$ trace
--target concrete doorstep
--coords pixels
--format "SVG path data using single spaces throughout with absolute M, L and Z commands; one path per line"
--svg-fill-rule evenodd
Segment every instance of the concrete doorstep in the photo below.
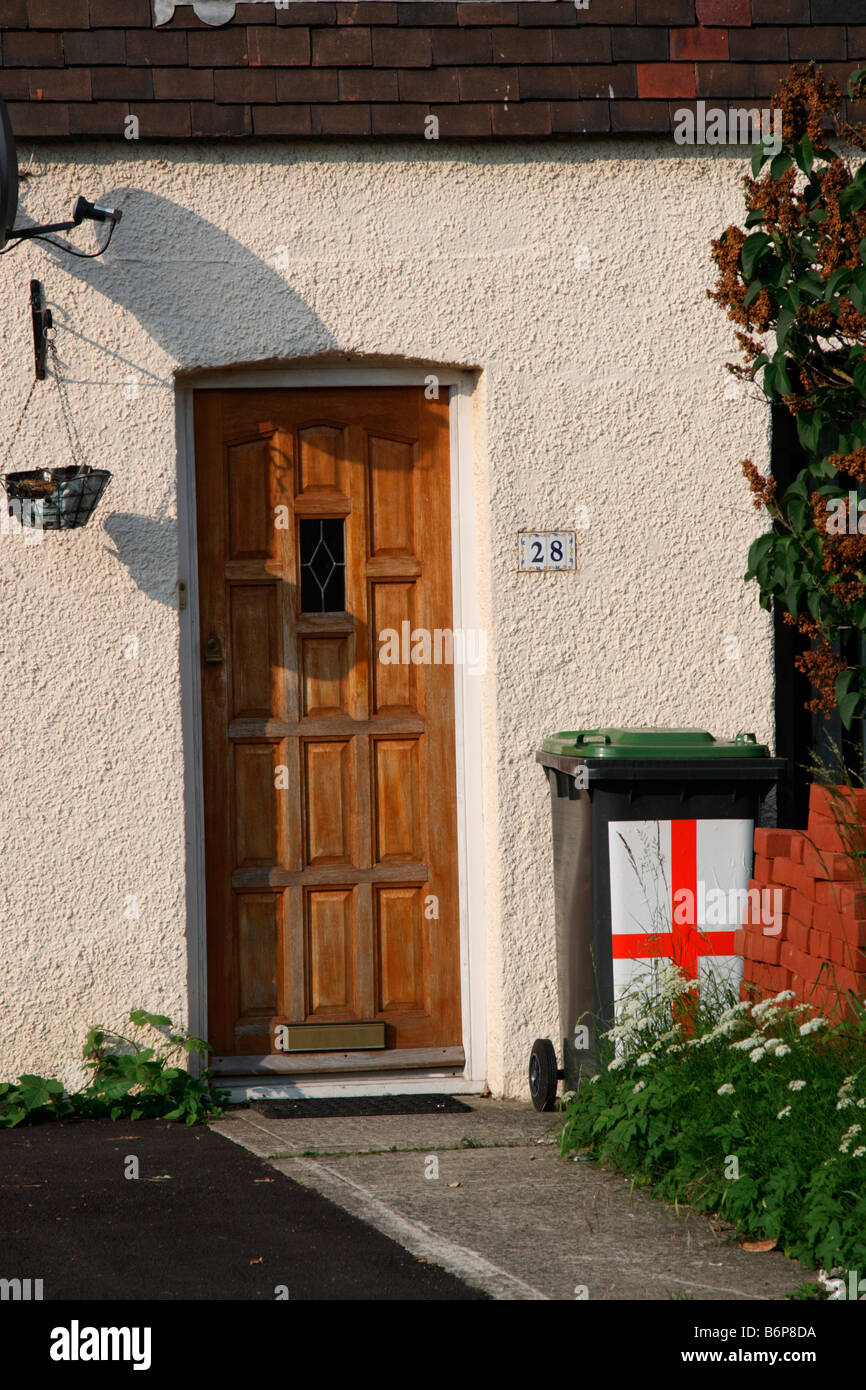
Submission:
M 432 1262 L 497 1300 L 775 1300 L 816 1278 L 813 1272 L 778 1252 L 753 1253 L 743 1250 L 718 1223 L 685 1207 L 668 1207 L 592 1161 L 558 1158 L 559 1117 L 537 1114 L 529 1103 L 472 1097 L 472 1113 L 334 1118 L 266 1118 L 253 1109 L 240 1109 L 212 1125 L 213 1129 L 271 1163 L 278 1171 L 327 1198 L 404 1247 L 420 1261 Z

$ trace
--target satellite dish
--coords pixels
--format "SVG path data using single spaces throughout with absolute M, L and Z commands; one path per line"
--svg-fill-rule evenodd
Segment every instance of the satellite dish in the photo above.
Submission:
M 13 228 L 18 206 L 19 179 L 15 140 L 5 103 L 0 98 L 0 251 L 11 237 L 15 237 L 15 244 L 28 239 L 39 237 L 45 239 L 44 233 L 72 230 L 86 220 L 106 221 L 111 224 L 108 239 L 95 255 L 101 255 L 107 248 L 116 225 L 122 217 L 121 210 L 101 207 L 80 196 L 76 199 L 70 220 L 48 224 Z M 61 243 L 52 243 L 64 251 L 69 249 Z
M 15 141 L 5 103 L 0 99 L 0 250 L 5 245 L 15 220 L 18 204 L 18 167 Z

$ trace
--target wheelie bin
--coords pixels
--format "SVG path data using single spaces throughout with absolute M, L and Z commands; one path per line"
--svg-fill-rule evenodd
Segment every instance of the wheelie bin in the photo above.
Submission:
M 630 982 L 650 968 L 652 960 L 667 956 L 700 983 L 715 974 L 738 984 L 742 963 L 733 946 L 752 870 L 753 831 L 763 802 L 786 766 L 747 732 L 726 740 L 693 728 L 601 728 L 558 732 L 545 739 L 535 758 L 545 771 L 551 791 L 560 1065 L 551 1039 L 536 1038 L 529 1060 L 530 1095 L 536 1110 L 552 1109 L 559 1078 L 572 1091 L 582 1076 L 597 1070 L 599 1037 L 614 1020 L 616 1002 Z

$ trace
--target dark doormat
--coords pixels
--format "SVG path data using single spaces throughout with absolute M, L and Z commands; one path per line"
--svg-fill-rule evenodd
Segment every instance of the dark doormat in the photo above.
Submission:
M 292 1118 L 320 1118 L 415 1114 L 471 1113 L 472 1107 L 451 1096 L 435 1094 L 411 1094 L 399 1096 L 317 1098 L 308 1099 L 262 1100 L 250 1102 L 250 1108 L 267 1118 L 281 1119 Z

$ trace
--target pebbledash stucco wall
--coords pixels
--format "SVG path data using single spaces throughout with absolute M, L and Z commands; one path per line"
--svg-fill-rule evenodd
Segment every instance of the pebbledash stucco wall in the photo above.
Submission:
M 739 215 L 743 152 L 695 150 L 645 139 L 511 145 L 310 144 L 38 146 L 21 205 L 38 222 L 64 217 L 77 193 L 123 207 L 124 219 L 104 260 L 78 261 L 33 244 L 0 259 L 0 429 L 5 445 L 33 376 L 27 281 L 41 278 L 54 311 L 74 415 L 88 461 L 109 466 L 115 477 L 88 529 L 26 545 L 19 533 L 0 536 L 2 703 L 2 985 L 0 1074 L 40 1070 L 74 1080 L 81 1041 L 90 1022 L 118 1025 L 135 1005 L 188 1020 L 185 818 L 179 629 L 176 374 L 203 367 L 341 359 L 449 364 L 478 371 L 472 401 L 479 602 L 491 654 L 483 684 L 488 1047 L 488 1079 L 495 1093 L 525 1094 L 526 1059 L 534 1036 L 556 1036 L 549 803 L 545 780 L 532 755 L 546 731 L 592 724 L 670 723 L 771 737 L 771 633 L 743 576 L 747 546 L 759 527 L 737 461 L 768 462 L 768 413 L 757 398 L 732 395 L 723 363 L 732 356 L 732 327 L 706 297 L 709 237 Z M 577 574 L 517 574 L 517 530 L 573 527 L 579 506 L 588 509 Z M 40 386 L 10 469 L 67 459 L 53 387 Z

